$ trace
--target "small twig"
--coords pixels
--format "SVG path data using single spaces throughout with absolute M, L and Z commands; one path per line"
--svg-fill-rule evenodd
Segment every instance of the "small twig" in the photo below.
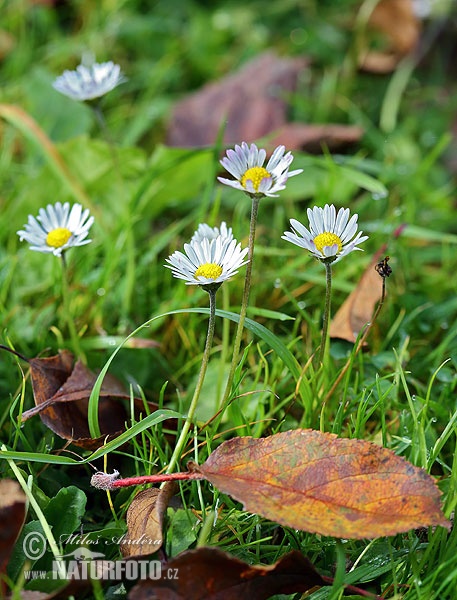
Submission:
M 388 255 L 374 267 L 382 279 L 382 287 L 381 298 L 371 320 L 368 324 L 355 349 L 353 355 L 349 357 L 343 368 L 329 391 L 325 397 L 324 404 L 326 403 L 333 394 L 336 389 L 349 368 L 352 361 L 357 355 L 363 346 L 382 308 L 385 299 L 386 283 L 386 277 L 389 277 L 392 272 L 392 270 L 388 264 L 390 257 Z
M 362 589 L 352 585 L 346 584 L 345 583 L 344 588 L 345 591 L 355 595 L 355 594 L 364 597 L 371 598 L 377 600 L 383 600 L 383 597 L 368 591 Z M 322 575 L 323 580 L 330 585 L 333 583 L 333 579 L 334 578 Z
M 2 344 L 0 344 L 0 349 L 6 350 L 7 351 L 13 354 L 22 360 L 28 363 L 31 361 L 26 357 L 18 352 L 7 346 Z

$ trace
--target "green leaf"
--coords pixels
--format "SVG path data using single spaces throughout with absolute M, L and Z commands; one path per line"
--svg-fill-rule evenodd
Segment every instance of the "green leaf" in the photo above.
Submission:
M 79 527 L 85 512 L 87 498 L 84 492 L 75 486 L 69 486 L 60 490 L 55 497 L 51 499 L 43 512 L 49 522 L 52 526 L 52 531 L 57 544 L 65 543 L 65 538 L 72 533 Z
M 92 437 L 96 438 L 101 436 L 98 421 L 98 400 L 102 384 L 112 362 L 117 354 L 128 340 L 135 336 L 144 328 L 148 327 L 153 321 L 173 314 L 190 313 L 194 313 L 209 314 L 209 308 L 191 308 L 171 311 L 157 315 L 144 323 L 132 332 L 125 339 L 114 351 L 101 371 L 94 385 L 89 399 L 88 414 L 89 429 Z M 302 370 L 298 362 L 282 340 L 276 336 L 266 328 L 250 319 L 245 319 L 245 327 L 262 339 L 276 352 L 278 356 L 288 368 L 298 385 L 299 392 L 305 406 L 309 405 L 310 397 L 310 391 L 306 386 L 306 380 L 302 375 Z M 217 309 L 216 312 L 217 316 L 230 319 L 235 322 L 239 322 L 239 315 L 231 312 Z
M 25 524 L 15 544 L 11 554 L 7 569 L 8 576 L 15 582 L 23 570 L 24 564 L 26 560 L 30 560 L 30 557 L 26 556 L 24 551 L 29 547 L 33 551 L 28 553 L 32 556 L 36 552 L 38 557 L 46 543 L 46 538 L 41 523 L 36 519 Z M 36 561 L 31 560 L 31 566 Z
M 188 549 L 197 539 L 196 528 L 197 520 L 190 511 L 181 509 L 175 510 L 168 508 L 167 512 L 167 516 L 169 520 L 169 527 L 167 535 L 167 554 L 170 556 L 174 556 Z
M 341 177 L 363 189 L 368 191 L 381 197 L 387 196 L 388 192 L 386 187 L 380 181 L 361 171 L 346 167 L 339 166 L 338 171 Z
M 40 453 L 23 452 L 4 450 L 0 450 L 0 459 L 6 459 L 54 464 L 84 464 L 101 457 L 110 452 L 116 449 L 143 431 L 161 422 L 170 418 L 180 418 L 181 414 L 171 410 L 159 410 L 149 415 L 116 438 L 99 448 L 86 458 L 79 461 L 68 457 L 51 455 Z

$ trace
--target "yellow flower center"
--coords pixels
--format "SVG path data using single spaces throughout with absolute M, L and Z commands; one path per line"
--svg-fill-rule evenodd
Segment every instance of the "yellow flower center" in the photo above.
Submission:
M 261 167 L 252 167 L 245 172 L 241 179 L 241 184 L 245 189 L 247 180 L 251 180 L 254 188 L 257 193 L 260 184 L 263 179 L 271 177 L 271 175 L 265 168 Z
M 72 232 L 65 228 L 56 228 L 48 233 L 46 237 L 46 243 L 47 245 L 55 248 L 59 248 L 65 245 L 68 241 L 72 235 Z
M 223 270 L 221 266 L 214 263 L 207 263 L 202 265 L 198 268 L 194 274 L 195 279 L 198 279 L 198 277 L 202 276 L 208 279 L 216 279 L 222 274 Z
M 332 246 L 336 244 L 338 247 L 338 252 L 341 252 L 342 248 L 342 242 L 340 237 L 333 233 L 325 232 L 316 236 L 313 241 L 318 251 L 324 255 L 323 248 L 325 247 Z

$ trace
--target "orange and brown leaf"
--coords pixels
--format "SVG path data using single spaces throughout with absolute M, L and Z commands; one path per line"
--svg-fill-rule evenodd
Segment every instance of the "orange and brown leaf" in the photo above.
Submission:
M 333 434 L 309 430 L 294 430 L 261 439 L 242 437 L 227 441 L 214 451 L 203 465 L 192 467 L 215 486 L 244 504 L 245 509 L 292 528 L 334 537 L 361 539 L 392 535 L 418 527 L 436 525 L 447 527 L 449 523 L 440 510 L 440 492 L 431 476 L 390 451 L 373 443 L 357 439 L 342 439 Z
M 154 597 L 158 600 L 251 600 L 264 600 L 276 594 L 286 594 L 303 593 L 325 584 L 324 580 L 314 568 L 310 561 L 297 551 L 292 552 L 284 556 L 271 566 L 250 565 L 216 548 L 204 547 L 182 553 L 163 565 L 161 578 L 157 580 L 142 580 L 129 593 L 128 600 L 143 600 Z
M 174 482 L 166 482 L 162 488 L 150 488 L 140 491 L 134 498 L 128 509 L 126 518 L 127 526 L 127 533 L 120 547 L 123 558 L 148 555 L 157 552 L 163 544 L 163 523 L 165 514 L 170 500 L 175 490 L 175 486 Z
M 412 0 L 381 0 L 375 5 L 368 22 L 368 31 L 377 32 L 382 38 L 385 46 L 383 50 L 376 50 L 370 47 L 366 47 L 359 53 L 359 65 L 363 70 L 375 73 L 388 73 L 394 70 L 402 58 L 410 53 L 418 46 L 421 30 L 421 23 L 415 14 Z

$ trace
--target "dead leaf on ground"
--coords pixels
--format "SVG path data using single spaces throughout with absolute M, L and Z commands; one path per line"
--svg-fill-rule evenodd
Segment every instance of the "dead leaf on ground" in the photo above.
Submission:
M 287 96 L 296 89 L 299 74 L 308 66 L 308 60 L 304 58 L 280 58 L 271 52 L 265 52 L 243 65 L 239 71 L 216 82 L 209 83 L 200 90 L 183 99 L 175 106 L 167 134 L 167 143 L 172 146 L 189 147 L 212 145 L 216 141 L 222 122 L 226 124 L 224 135 L 224 142 L 229 145 L 242 141 L 254 141 L 286 123 L 287 103 Z
M 361 69 L 375 73 L 388 73 L 394 70 L 402 58 L 413 51 L 418 44 L 421 31 L 421 21 L 416 17 L 412 0 L 380 0 L 376 5 L 369 18 L 366 30 L 378 32 L 383 36 L 386 46 L 383 51 L 377 51 L 365 46 L 359 53 L 359 65 Z
M 382 295 L 382 279 L 375 269 L 378 262 L 380 253 L 377 253 L 375 257 L 366 269 L 356 287 L 347 298 L 335 314 L 331 322 L 329 330 L 329 334 L 331 338 L 343 339 L 352 343 L 356 342 L 357 337 L 362 329 L 371 321 L 375 308 Z
M 373 443 L 357 439 L 342 439 L 333 434 L 310 430 L 294 430 L 261 439 L 241 437 L 227 441 L 214 451 L 203 465 L 193 465 L 191 469 L 201 474 L 216 487 L 244 504 L 245 510 L 255 513 L 289 527 L 328 536 L 359 539 L 392 535 L 422 526 L 440 525 L 447 527 L 449 523 L 440 510 L 440 492 L 431 476 L 390 451 Z
M 352 144 L 360 140 L 364 133 L 363 128 L 358 126 L 349 126 L 337 124 L 327 124 L 317 125 L 292 122 L 284 125 L 274 132 L 272 139 L 269 139 L 265 147 L 272 150 L 279 145 L 283 145 L 289 150 L 302 150 L 313 153 L 317 153 L 321 152 L 323 147 L 333 150 Z
M 55 356 L 47 358 L 35 358 L 29 360 L 32 384 L 36 407 L 24 412 L 22 416 L 23 421 L 37 414 L 48 428 L 61 437 L 87 449 L 95 449 L 105 442 L 107 436 L 116 437 L 125 430 L 125 423 L 129 418 L 126 407 L 120 400 L 129 400 L 130 396 L 116 378 L 110 374 L 105 375 L 99 398 L 99 424 L 102 436 L 96 439 L 90 437 L 88 422 L 88 409 L 89 397 L 98 376 L 79 361 L 73 368 L 74 357 L 69 351 L 64 350 Z M 143 400 L 138 397 L 134 397 L 135 417 L 146 412 Z M 154 412 L 159 406 L 149 401 L 147 405 L 150 412 Z
M 288 107 L 287 98 L 296 88 L 301 73 L 307 68 L 309 61 L 305 58 L 280 58 L 271 52 L 264 52 L 240 68 L 236 73 L 228 75 L 219 81 L 210 83 L 176 104 L 168 129 L 167 142 L 170 146 L 189 147 L 211 146 L 216 142 L 222 123 L 225 127 L 223 140 L 226 145 L 232 145 L 243 140 L 249 143 L 268 136 L 265 146 L 272 150 L 278 145 L 285 145 L 288 150 L 305 150 L 311 152 L 321 152 L 323 145 L 332 150 L 359 140 L 364 131 L 359 127 L 334 124 L 318 125 L 288 122 Z M 251 85 L 254 78 L 257 85 Z
M 120 547 L 121 552 L 124 558 L 129 558 L 151 554 L 157 552 L 163 544 L 163 520 L 170 500 L 176 487 L 174 482 L 166 482 L 162 488 L 150 488 L 140 491 L 133 499 L 127 512 L 126 520 L 128 529 L 126 534 Z
M 4 29 L 0 29 L 0 61 L 2 61 L 9 56 L 14 49 L 17 45 L 17 41 L 15 37 L 9 32 Z
M 251 600 L 264 600 L 276 594 L 285 594 L 304 593 L 316 587 L 325 585 L 325 582 L 308 559 L 298 552 L 294 551 L 280 558 L 275 564 L 270 566 L 250 565 L 216 548 L 203 547 L 181 553 L 162 566 L 162 578 L 157 580 L 142 580 L 130 592 L 128 596 L 129 600 L 145 600 L 153 597 L 159 600 Z
M 388 246 L 387 244 L 383 244 L 381 248 L 377 251 L 361 278 L 355 289 L 351 293 L 335 314 L 330 324 L 329 331 L 330 338 L 344 339 L 354 344 L 362 329 L 370 322 L 373 316 L 375 308 L 382 295 L 382 278 L 376 268 L 380 258 L 384 256 Z M 392 238 L 397 239 L 408 225 L 402 224 L 392 233 Z
M 16 481 L 8 479 L 0 480 L 0 523 L 2 524 L 0 528 L 0 597 L 3 597 L 6 591 L 3 587 L 4 583 L 1 575 L 4 575 L 16 540 L 20 534 L 26 515 L 26 497 L 20 486 Z

